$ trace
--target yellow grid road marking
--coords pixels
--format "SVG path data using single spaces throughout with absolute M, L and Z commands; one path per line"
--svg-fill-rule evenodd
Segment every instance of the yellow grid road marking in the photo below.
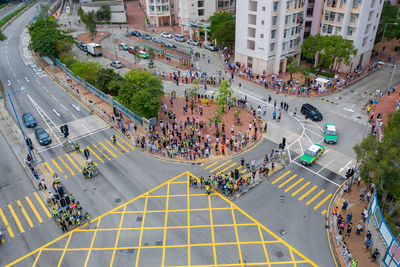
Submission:
M 42 250 L 39 250 L 39 251 L 32 266 L 33 267 L 35 267 L 39 258 L 41 254 Z
M 326 191 L 324 190 L 319 191 L 313 198 L 311 198 L 307 203 L 306 201 L 306 205 L 309 205 L 310 204 L 322 194 Z
M 99 140 L 99 144 L 105 149 L 115 158 L 117 157 L 112 151 L 101 142 Z
M 135 148 L 130 144 L 126 141 L 125 142 L 124 138 L 120 138 L 117 140 L 117 144 L 119 139 L 120 140 L 133 150 L 135 150 Z M 112 139 L 112 137 L 109 138 Z
M 66 243 L 61 256 L 57 266 L 60 267 L 64 258 L 66 251 L 67 248 L 70 242 L 72 235 L 69 235 L 69 236 Z
M 163 226 L 158 226 L 138 227 L 132 227 L 122 228 L 124 227 L 118 228 L 110 228 L 98 229 L 98 231 L 117 231 L 118 229 L 125 230 L 141 230 L 139 229 L 148 230 L 154 230 L 173 229 L 177 229 L 198 228 L 208 228 L 212 227 L 216 228 L 221 227 L 232 227 L 235 225 L 233 224 L 217 224 L 211 225 L 195 225 L 171 226 L 167 226 L 166 228 Z M 255 226 L 258 224 L 252 223 L 245 223 L 241 224 L 236 224 L 236 226 Z M 89 232 L 94 231 L 97 229 L 79 229 L 78 232 Z M 116 212 L 111 214 L 122 214 L 123 212 L 122 211 L 118 213 Z M 125 212 L 123 213 L 127 214 L 130 212 Z M 146 212 L 146 214 L 148 213 L 150 212 Z
M 331 194 L 328 195 L 317 204 L 313 209 L 315 210 L 317 209 L 324 203 L 333 195 Z
M 306 183 L 293 193 L 292 194 L 291 196 L 295 196 L 306 187 L 310 184 L 310 182 L 306 182 Z
M 93 145 L 96 149 L 98 151 L 108 160 L 110 161 L 111 160 L 106 153 L 105 153 L 100 149 L 96 146 L 98 145 L 93 144 Z M 93 149 L 92 151 L 94 152 Z
M 295 174 L 288 179 L 278 186 L 278 188 L 282 188 L 284 186 L 296 177 L 297 177 L 297 174 Z
M 240 263 L 243 267 L 243 259 L 242 252 L 241 250 L 239 237 L 237 228 L 235 215 L 234 212 L 234 207 L 231 203 L 231 208 L 233 221 L 235 232 L 236 240 L 238 244 L 238 250 Z
M 304 178 L 301 178 L 298 180 L 290 186 L 283 191 L 287 192 L 290 191 L 290 190 L 304 180 Z
M 91 242 L 85 262 L 84 267 L 86 267 L 88 263 L 90 257 L 94 242 L 95 238 L 97 234 L 97 231 L 100 225 L 101 219 L 102 218 L 100 218 L 97 223 L 97 225 L 96 229 L 93 230 L 95 230 Z
M 90 152 L 94 155 L 95 155 L 95 156 L 100 162 L 104 163 L 104 162 L 92 149 L 88 146 L 87 145 L 87 150 L 88 148 Z
M 123 146 L 117 141 L 115 142 L 123 149 L 127 152 L 128 152 L 130 151 Z
M 81 170 L 78 166 L 68 154 L 65 154 L 65 155 L 77 170 L 79 172 L 81 172 Z
M 189 193 L 190 191 L 189 186 L 189 182 L 187 182 L 187 209 L 190 210 L 190 198 Z M 191 243 L 191 231 L 190 233 L 191 228 L 189 227 L 187 229 L 187 244 L 190 245 Z M 188 259 L 188 264 L 186 265 L 190 266 L 191 264 L 191 251 L 190 246 L 187 247 Z M 187 226 L 191 226 L 190 225 L 190 211 L 188 211 L 187 214 Z M 190 177 L 189 175 L 186 175 L 186 181 L 188 181 Z
M 143 230 L 145 219 L 147 207 L 148 199 L 148 194 L 147 196 L 146 194 L 144 207 L 142 221 L 140 232 L 139 239 L 138 249 L 136 258 L 136 262 L 135 266 L 137 267 L 139 262 L 140 250 L 141 250 L 143 234 Z M 126 204 L 125 207 L 126 209 Z
M 111 259 L 110 266 L 114 266 L 113 265 L 114 260 L 117 247 L 119 241 L 120 233 L 124 217 L 125 213 L 124 213 L 120 215 L 122 216 L 121 217 L 117 233 L 117 236 L 115 242 L 113 251 Z M 126 206 L 124 206 L 123 211 L 127 210 L 126 209 Z
M 60 167 L 57 162 L 53 159 L 51 159 L 51 160 L 56 167 L 59 171 L 59 172 L 64 173 L 64 172 Z
M 52 175 L 54 174 L 54 172 L 47 162 L 43 162 L 45 163 L 45 165 Z
M 42 224 L 43 220 L 42 218 L 34 206 L 32 202 L 28 196 L 25 197 L 25 198 L 29 205 L 31 209 L 34 213 L 40 224 L 41 222 Z
M 221 161 L 217 161 L 208 166 L 203 169 L 208 169 L 213 166 L 217 164 L 217 163 Z
M 69 167 L 61 156 L 58 156 L 59 160 L 62 162 L 65 167 L 68 167 L 66 168 L 70 171 L 71 175 L 75 175 L 74 171 Z
M 325 215 L 327 211 L 328 210 L 325 210 L 320 213 L 323 215 Z
M 22 212 L 30 227 L 32 228 L 33 226 L 32 220 L 30 218 L 25 209 L 20 201 L 21 200 L 17 200 L 17 204 L 20 206 L 21 212 Z
M 232 161 L 233 160 L 229 160 L 220 165 L 209 171 L 212 172 L 213 172 L 218 169 L 222 167 Z
M 275 184 L 276 183 L 291 172 L 290 170 L 288 171 L 287 172 L 283 174 L 272 182 L 272 184 Z
M 259 233 L 260 237 L 263 247 L 264 252 L 265 254 L 266 260 L 268 264 L 268 266 L 270 266 L 269 262 L 270 262 L 267 250 L 266 249 L 265 243 L 263 242 L 265 242 L 261 229 L 261 228 L 258 224 L 258 228 L 257 226 Z
M 208 205 L 210 220 L 211 228 L 210 226 L 212 241 L 213 249 L 213 253 L 214 265 L 218 264 L 217 263 L 216 251 L 215 242 L 214 230 L 213 221 L 211 201 L 211 197 L 209 194 L 208 199 Z
M 164 229 L 163 239 L 162 252 L 162 262 L 161 266 L 164 267 L 165 265 L 165 246 L 167 230 L 166 228 L 167 226 L 168 215 L 169 199 L 170 183 L 168 183 L 167 188 L 167 194 L 166 203 L 165 212 Z
M 304 199 L 306 197 L 318 187 L 316 185 L 314 186 L 305 193 L 300 197 L 299 197 L 298 201 L 299 199 L 300 201 Z
M 237 164 L 238 163 L 234 163 L 224 169 L 216 173 L 218 175 L 224 172 Z
M 110 141 L 106 140 L 107 143 L 116 151 L 121 155 L 123 155 L 123 153 L 113 145 Z
M 2 209 L 0 207 L 0 217 L 2 218 L 3 222 L 6 227 L 9 234 L 11 238 L 14 238 L 15 236 L 9 224 L 7 219 L 6 218 Z
M 37 200 L 45 212 L 48 217 L 49 217 L 50 219 L 51 215 L 47 208 L 37 193 L 35 192 L 34 194 Z
M 20 221 L 17 216 L 12 206 L 9 203 L 8 207 L 11 213 L 11 214 L 13 217 L 21 233 L 24 233 L 25 232 Z

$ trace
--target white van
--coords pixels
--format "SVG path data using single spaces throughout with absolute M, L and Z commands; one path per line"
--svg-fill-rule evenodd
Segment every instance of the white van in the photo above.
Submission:
M 180 34 L 175 34 L 174 37 L 175 40 L 181 42 L 185 42 L 186 40 L 184 36 Z

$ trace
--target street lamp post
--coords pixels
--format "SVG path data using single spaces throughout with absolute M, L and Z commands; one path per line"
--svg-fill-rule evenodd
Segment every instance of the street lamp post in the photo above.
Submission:
M 383 34 L 381 40 L 381 42 L 383 45 L 384 37 L 386 30 L 387 25 L 396 25 L 399 23 L 385 23 Z M 379 51 L 377 60 L 378 58 L 379 60 L 380 54 L 380 49 Z

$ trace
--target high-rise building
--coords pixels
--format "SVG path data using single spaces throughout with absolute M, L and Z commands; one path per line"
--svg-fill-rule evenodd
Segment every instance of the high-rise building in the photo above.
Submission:
M 236 9 L 236 29 L 235 52 L 235 60 L 244 63 L 253 70 L 254 73 L 265 74 L 277 73 L 286 69 L 287 61 L 288 57 L 293 56 L 298 57 L 300 54 L 300 46 L 302 42 L 302 38 L 305 8 L 304 0 L 252 0 L 248 1 L 238 1 Z
M 146 0 L 146 10 L 147 18 L 148 18 L 151 25 L 159 26 L 168 25 L 173 25 L 175 21 L 174 6 L 174 0 Z
M 299 55 L 302 42 L 310 35 L 320 33 L 324 35 L 339 35 L 352 42 L 357 51 L 356 55 L 351 57 L 348 67 L 342 63 L 339 68 L 344 72 L 348 72 L 369 63 L 384 0 L 260 0 L 251 0 L 249 1 L 238 1 L 236 11 L 236 27 L 235 60 L 245 64 L 252 69 L 254 73 L 269 74 L 286 71 L 287 57 Z

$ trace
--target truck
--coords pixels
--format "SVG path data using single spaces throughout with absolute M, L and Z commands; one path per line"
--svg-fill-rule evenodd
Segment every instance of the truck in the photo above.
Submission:
M 101 56 L 102 54 L 102 49 L 100 45 L 96 43 L 88 43 L 87 46 L 87 53 L 91 54 L 93 56 Z

